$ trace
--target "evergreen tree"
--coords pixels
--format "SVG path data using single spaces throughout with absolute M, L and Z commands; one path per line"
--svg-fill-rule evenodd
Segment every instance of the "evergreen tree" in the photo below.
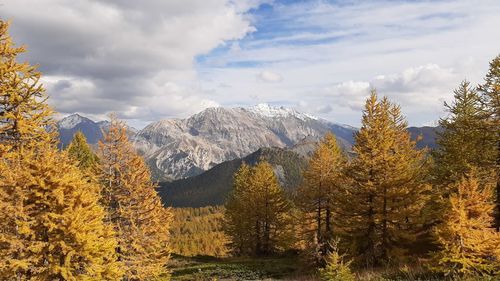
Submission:
M 60 154 L 55 146 L 55 133 L 46 129 L 53 124 L 50 110 L 45 102 L 44 90 L 38 82 L 40 75 L 35 68 L 25 63 L 18 63 L 16 57 L 25 50 L 15 47 L 7 32 L 8 24 L 0 20 L 0 212 L 3 216 L 0 222 L 0 280 L 117 280 L 121 276 L 119 266 L 114 257 L 114 240 L 111 229 L 103 223 L 104 214 L 102 209 L 98 204 L 99 194 L 96 186 L 84 181 L 81 173 L 71 162 L 65 154 Z
M 299 189 L 297 195 L 298 206 L 305 215 L 304 228 L 306 232 L 305 240 L 310 241 L 314 236 L 320 246 L 320 256 L 326 256 L 328 252 L 328 247 L 334 235 L 334 210 L 339 207 L 336 198 L 341 195 L 340 191 L 346 159 L 333 134 L 327 133 L 316 149 L 310 160 L 308 169 L 303 173 L 304 183 Z M 317 263 L 322 263 L 322 260 L 318 260 Z
M 289 243 L 290 227 L 290 217 L 288 213 L 290 210 L 290 204 L 286 198 L 282 189 L 279 184 L 272 167 L 268 162 L 261 162 L 255 166 L 251 168 L 244 164 L 235 175 L 235 187 L 226 204 L 225 227 L 227 234 L 231 237 L 233 250 L 238 254 L 247 255 L 268 255 L 286 247 Z
M 169 258 L 169 227 L 172 217 L 170 210 L 163 207 L 150 177 L 150 172 L 144 161 L 137 153 L 127 138 L 125 125 L 113 117 L 108 131 L 104 135 L 103 141 L 99 142 L 100 175 L 103 186 L 103 203 L 108 210 L 107 220 L 114 225 L 118 242 L 117 252 L 125 267 L 125 278 L 131 280 L 148 280 L 167 275 L 168 271 L 165 266 Z
M 436 234 L 442 247 L 441 251 L 436 256 L 438 266 L 436 268 L 449 274 L 500 274 L 500 234 L 491 229 L 492 218 L 492 214 L 494 207 L 491 190 L 488 188 L 481 188 L 474 170 L 470 174 L 466 174 L 456 186 L 456 191 L 451 194 L 449 198 L 449 207 L 445 214 L 443 223 L 436 228 Z
M 493 131 L 489 131 L 486 125 L 485 121 L 487 117 L 485 109 L 482 103 L 481 98 L 475 89 L 471 88 L 469 82 L 463 81 L 454 93 L 454 100 L 452 104 L 444 103 L 449 116 L 440 120 L 439 124 L 442 130 L 438 135 L 437 143 L 439 148 L 433 152 L 435 184 L 440 188 L 440 194 L 446 197 L 449 192 L 448 187 L 451 184 L 460 180 L 462 176 L 469 172 L 471 167 L 477 167 L 481 168 L 481 180 L 488 180 L 489 173 L 488 170 L 493 162 L 495 155 L 495 151 L 491 141 Z
M 488 114 L 487 131 L 484 133 L 492 132 L 492 146 L 497 148 L 494 154 L 494 163 L 493 163 L 496 174 L 496 184 L 495 193 L 496 201 L 495 224 L 497 232 L 500 231 L 500 54 L 490 62 L 490 67 L 485 79 L 484 84 L 479 85 L 478 89 L 481 95 Z
M 348 195 L 345 201 L 344 209 L 349 211 L 349 216 L 345 222 L 347 232 L 354 241 L 355 248 L 354 253 L 363 262 L 370 266 L 400 258 L 408 244 L 414 240 L 422 206 L 426 199 L 425 193 L 427 188 L 423 183 L 424 151 L 417 150 L 406 129 L 407 123 L 401 115 L 399 107 L 392 104 L 385 98 L 379 101 L 374 90 L 371 97 L 367 100 L 362 121 L 362 126 L 355 138 L 356 142 L 353 148 L 355 156 L 348 170 L 349 180 Z
M 77 165 L 81 170 L 86 171 L 92 170 L 96 167 L 98 159 L 96 155 L 92 150 L 88 143 L 84 134 L 80 131 L 75 133 L 71 142 L 66 149 L 68 151 L 68 155 L 73 159 L 77 161 Z

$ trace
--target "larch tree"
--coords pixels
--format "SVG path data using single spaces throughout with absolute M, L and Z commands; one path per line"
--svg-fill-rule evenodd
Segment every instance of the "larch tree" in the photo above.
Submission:
M 87 142 L 85 135 L 80 131 L 75 133 L 71 142 L 66 149 L 71 159 L 77 161 L 77 165 L 80 169 L 84 171 L 88 171 L 96 168 L 98 160 L 97 155 L 93 152 L 91 148 Z
M 243 255 L 252 253 L 256 247 L 253 244 L 254 239 L 253 234 L 250 230 L 255 226 L 250 216 L 253 212 L 252 192 L 250 183 L 250 179 L 252 168 L 244 162 L 235 174 L 233 182 L 233 189 L 226 200 L 224 218 L 224 230 L 226 234 L 232 238 L 229 244 L 229 247 L 236 256 Z
M 424 151 L 416 149 L 415 145 L 406 129 L 407 124 L 400 112 L 400 108 L 390 103 L 386 97 L 379 101 L 373 89 L 371 96 L 367 101 L 363 112 L 362 125 L 355 138 L 356 142 L 353 148 L 355 155 L 348 169 L 348 195 L 345 201 L 345 210 L 349 210 L 345 223 L 345 230 L 354 242 L 354 254 L 359 262 L 371 266 L 401 258 L 410 243 L 414 241 L 416 232 L 419 228 L 421 209 L 427 198 L 426 193 L 428 189 L 423 183 Z
M 492 132 L 492 142 L 492 146 L 497 148 L 494 154 L 494 160 L 493 164 L 496 175 L 496 182 L 495 195 L 496 199 L 495 220 L 495 225 L 497 232 L 500 231 L 500 54 L 490 62 L 490 67 L 483 84 L 479 85 L 478 90 L 481 95 L 484 104 L 488 115 L 487 122 L 487 132 Z
M 23 267 L 14 268 L 1 273 L 3 277 L 16 276 L 21 279 L 34 280 L 120 280 L 122 275 L 121 265 L 117 260 L 117 256 L 115 252 L 116 244 L 112 227 L 104 223 L 105 215 L 105 209 L 99 204 L 100 194 L 100 187 L 94 183 L 89 182 L 84 175 L 73 163 L 65 153 L 61 153 L 52 145 L 39 153 L 32 150 L 24 152 L 21 158 L 7 166 L 0 166 L 0 182 L 3 187 L 15 188 L 22 191 L 22 202 L 21 206 L 26 216 L 22 223 L 16 223 L 19 236 L 27 250 L 20 255 L 16 253 L 13 258 L 8 260 Z
M 9 23 L 0 20 L 0 153 L 2 154 L 11 150 L 18 150 L 31 147 L 40 142 L 54 141 L 54 133 L 48 133 L 46 129 L 54 124 L 51 117 L 52 111 L 45 102 L 47 98 L 44 89 L 39 81 L 41 73 L 37 71 L 36 66 L 32 66 L 27 63 L 21 63 L 17 61 L 17 57 L 26 51 L 24 47 L 16 47 L 8 33 Z
M 283 190 L 279 184 L 276 176 L 272 167 L 269 163 L 262 161 L 254 167 L 250 167 L 244 164 L 235 175 L 235 187 L 226 204 L 225 227 L 227 234 L 231 237 L 233 250 L 242 255 L 268 255 L 274 253 L 279 250 L 286 248 L 289 243 L 290 231 L 290 219 L 289 212 L 291 207 L 290 203 L 286 198 Z
M 331 133 L 327 133 L 317 147 L 309 161 L 309 165 L 302 175 L 304 179 L 303 184 L 297 191 L 297 204 L 305 216 L 304 224 L 305 240 L 310 241 L 316 239 L 320 253 L 314 255 L 317 257 L 324 257 L 328 254 L 329 246 L 334 236 L 335 214 L 335 210 L 339 208 L 338 200 L 336 200 L 340 195 L 343 181 L 343 173 L 347 160 L 341 149 L 337 143 L 335 136 Z M 322 263 L 324 260 L 317 260 L 316 263 Z
M 441 249 L 435 256 L 437 264 L 436 269 L 446 272 L 448 274 L 459 274 L 463 275 L 476 274 L 481 274 L 496 275 L 500 274 L 500 234 L 491 228 L 493 210 L 494 206 L 491 189 L 487 186 L 480 186 L 475 170 L 473 168 L 471 172 L 463 176 L 461 180 L 455 186 L 455 190 L 449 197 L 449 206 L 443 218 L 443 223 L 437 226 L 435 231 L 438 241 L 441 245 Z
M 170 252 L 169 245 L 169 226 L 172 219 L 172 215 L 169 209 L 164 208 L 152 182 L 150 172 L 144 161 L 137 153 L 127 138 L 125 125 L 113 117 L 108 131 L 104 133 L 104 138 L 99 143 L 100 177 L 103 187 L 103 203 L 108 210 L 107 220 L 114 225 L 118 244 L 116 251 L 125 268 L 125 278 L 129 280 L 149 280 L 169 275 L 166 264 L 169 259 Z
M 35 68 L 25 63 L 18 63 L 16 57 L 23 52 L 25 48 L 15 48 L 13 43 L 7 32 L 8 24 L 0 20 L 0 212 L 3 216 L 0 222 L 0 280 L 119 280 L 121 276 L 120 267 L 116 260 L 114 249 L 115 240 L 111 228 L 104 224 L 104 209 L 100 207 L 98 187 L 87 182 L 81 172 L 74 166 L 65 153 L 60 153 L 56 147 L 55 131 L 47 130 L 52 124 L 51 111 L 45 102 L 46 98 L 43 88 L 39 82 L 40 74 Z
M 268 162 L 262 161 L 255 166 L 250 181 L 255 193 L 255 209 L 257 213 L 256 236 L 261 238 L 257 241 L 256 249 L 256 253 L 260 255 L 268 255 L 274 253 L 288 243 L 287 234 L 289 230 L 289 218 L 288 214 L 291 206 L 284 193 L 283 189 L 280 185 L 273 168 Z

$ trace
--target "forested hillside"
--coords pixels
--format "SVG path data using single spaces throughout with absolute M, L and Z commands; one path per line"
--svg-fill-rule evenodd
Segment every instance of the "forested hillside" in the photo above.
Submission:
M 224 208 L 219 206 L 214 207 L 192 208 L 174 208 L 173 211 L 174 218 L 170 232 L 171 234 L 171 248 L 173 254 L 185 256 L 202 256 L 225 257 L 229 255 L 229 250 L 227 246 L 229 239 L 222 229 L 223 224 Z
M 262 148 L 242 159 L 237 159 L 225 162 L 214 167 L 203 174 L 185 179 L 169 182 L 163 182 L 159 184 L 158 191 L 165 205 L 177 207 L 197 207 L 223 205 L 233 185 L 233 176 L 242 163 L 253 165 L 261 161 L 267 161 L 272 164 L 278 177 L 280 182 L 288 192 L 292 192 L 301 182 L 301 174 L 307 163 L 306 158 L 290 150 L 279 148 Z

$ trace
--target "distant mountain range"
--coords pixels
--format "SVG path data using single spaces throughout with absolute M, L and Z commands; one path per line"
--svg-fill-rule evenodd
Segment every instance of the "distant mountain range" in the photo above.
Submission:
M 342 146 L 348 151 L 354 142 L 354 135 L 357 129 L 351 126 L 334 123 L 284 107 L 276 107 L 265 104 L 260 104 L 249 108 L 227 108 L 219 107 L 206 109 L 185 119 L 169 119 L 151 123 L 139 132 L 133 128 L 129 128 L 129 136 L 150 167 L 155 179 L 161 181 L 169 181 L 187 178 L 199 175 L 213 167 L 224 162 L 244 158 L 262 148 L 271 147 L 286 148 L 290 151 L 294 151 L 302 155 L 306 155 L 312 151 L 316 142 L 328 131 L 333 132 Z M 58 121 L 61 147 L 67 146 L 76 132 L 81 131 L 85 134 L 90 144 L 96 144 L 102 137 L 102 130 L 106 130 L 109 125 L 108 121 L 95 122 L 76 113 Z M 420 134 L 424 138 L 418 143 L 419 147 L 427 146 L 433 148 L 435 144 L 435 128 L 429 127 L 412 127 L 408 129 L 414 138 Z

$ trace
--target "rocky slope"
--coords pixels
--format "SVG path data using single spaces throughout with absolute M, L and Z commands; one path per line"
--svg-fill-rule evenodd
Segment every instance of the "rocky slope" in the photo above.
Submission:
M 156 177 L 162 179 L 177 179 L 195 176 L 222 162 L 243 157 L 263 147 L 286 147 L 295 145 L 304 139 L 318 140 L 328 131 L 333 131 L 343 146 L 348 147 L 352 144 L 355 128 L 349 126 L 336 124 L 290 109 L 261 104 L 250 108 L 209 108 L 186 119 L 171 119 L 152 123 L 139 132 L 134 139 L 135 145 L 144 156 Z

